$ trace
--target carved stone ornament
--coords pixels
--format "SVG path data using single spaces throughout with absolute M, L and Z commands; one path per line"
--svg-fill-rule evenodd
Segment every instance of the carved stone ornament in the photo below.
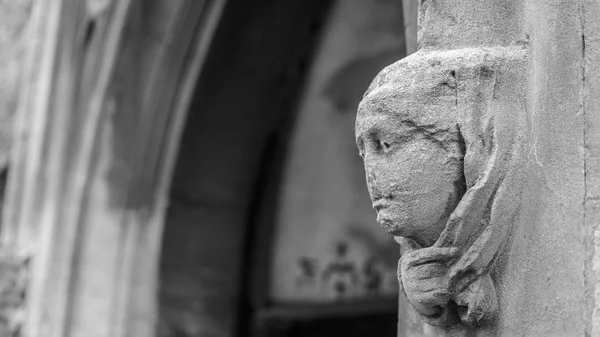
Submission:
M 17 256 L 13 254 L 2 253 L 0 256 L 0 336 L 6 336 L 17 337 L 21 335 L 21 328 L 23 323 L 25 306 L 25 300 L 28 277 L 29 266 L 29 258 L 24 256 Z
M 404 293 L 416 311 L 431 325 L 451 326 L 461 322 L 471 326 L 480 326 L 493 320 L 499 308 L 498 288 L 502 267 L 502 256 L 510 240 L 511 228 L 519 209 L 524 157 L 528 150 L 526 135 L 526 51 L 523 46 L 496 48 L 470 48 L 441 51 L 422 50 L 387 67 L 372 82 L 359 106 L 356 121 L 356 139 L 366 172 L 368 187 L 379 224 L 400 243 L 405 251 L 399 263 L 399 277 Z

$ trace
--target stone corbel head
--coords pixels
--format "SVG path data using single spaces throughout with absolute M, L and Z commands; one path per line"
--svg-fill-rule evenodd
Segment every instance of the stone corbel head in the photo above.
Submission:
M 511 228 L 518 209 L 521 188 L 523 156 L 526 152 L 525 73 L 525 51 L 519 47 L 488 49 L 479 48 L 441 51 L 420 51 L 384 69 L 373 81 L 359 106 L 356 123 L 356 140 L 365 168 L 368 187 L 379 224 L 390 234 L 394 235 L 406 250 L 399 264 L 399 277 L 407 298 L 416 310 L 430 325 L 449 326 L 462 322 L 472 326 L 484 325 L 493 319 L 498 309 L 497 286 L 494 275 L 499 268 L 497 262 L 510 238 Z

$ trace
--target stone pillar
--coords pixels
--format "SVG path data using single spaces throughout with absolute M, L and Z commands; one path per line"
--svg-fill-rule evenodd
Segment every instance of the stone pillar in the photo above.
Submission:
M 4 199 L 3 195 L 11 145 L 14 132 L 14 117 L 16 112 L 19 95 L 19 84 L 23 71 L 23 61 L 27 53 L 28 47 L 39 41 L 39 33 L 34 29 L 32 9 L 37 2 L 33 0 L 21 0 L 15 1 L 5 0 L 0 2 L 0 194 L 0 209 L 3 209 Z M 23 313 L 28 264 L 28 254 L 14 245 L 3 244 L 0 248 L 0 336 L 12 336 L 18 334 L 23 322 Z M 3 242 L 9 242 L 13 236 L 9 228 L 3 226 L 0 234 Z
M 17 116 L 17 136 L 11 159 L 11 174 L 3 222 L 2 244 L 26 255 L 26 260 L 13 259 L 11 264 L 0 268 L 3 275 L 13 275 L 19 286 L 15 292 L 26 299 L 19 310 L 23 313 L 23 327 L 11 331 L 15 336 L 40 337 L 98 337 L 153 336 L 157 325 L 157 281 L 163 223 L 179 139 L 191 96 L 224 1 L 136 1 L 58 0 L 39 1 L 34 10 L 35 25 L 42 37 L 28 52 Z
M 419 1 L 418 52 L 386 69 L 376 78 L 359 109 L 357 136 L 365 160 L 371 193 L 383 217 L 382 223 L 387 231 L 398 236 L 404 250 L 401 277 L 405 292 L 400 299 L 399 336 L 556 336 L 595 335 L 599 333 L 599 292 L 598 244 L 600 217 L 600 141 L 600 105 L 598 33 L 600 24 L 599 7 L 594 1 L 521 1 L 505 0 L 465 1 Z M 465 186 L 450 190 L 449 195 L 460 195 L 441 227 L 431 226 L 423 232 L 398 222 L 402 219 L 420 220 L 436 212 L 424 191 L 410 192 L 401 207 L 385 220 L 385 210 L 395 208 L 378 200 L 394 200 L 394 188 L 403 177 L 402 165 L 397 165 L 393 175 L 387 175 L 389 162 L 377 159 L 385 153 L 391 158 L 395 155 L 394 142 L 381 139 L 371 152 L 362 135 L 370 131 L 382 114 L 399 121 L 395 140 L 424 137 L 441 144 L 449 158 L 462 157 Z M 485 187 L 496 176 L 502 176 L 494 192 L 473 203 L 466 198 Z M 435 163 L 431 162 L 425 167 L 413 166 L 421 175 L 434 174 L 429 184 L 445 179 L 437 173 Z M 403 145 L 404 165 L 413 165 L 411 151 L 423 151 L 412 145 Z M 454 135 L 463 137 L 463 148 L 452 149 Z M 478 146 L 486 149 L 480 159 L 469 150 Z M 481 211 L 478 205 L 490 202 L 488 211 Z M 455 172 L 442 165 L 439 172 Z M 404 186 L 422 187 L 403 180 Z M 456 103 L 452 103 L 452 90 L 456 90 Z M 478 167 L 477 160 L 492 164 Z M 431 289 L 438 289 L 435 296 L 429 298 Z M 457 316 L 443 316 L 455 309 Z M 494 170 L 507 162 L 506 169 Z M 413 239 L 424 239 L 414 246 Z M 502 193 L 512 195 L 503 200 Z M 414 199 L 418 207 L 410 208 Z M 430 255 L 437 248 L 437 256 Z

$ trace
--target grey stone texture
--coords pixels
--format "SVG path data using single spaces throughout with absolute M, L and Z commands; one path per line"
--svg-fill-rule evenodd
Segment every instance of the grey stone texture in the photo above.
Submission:
M 396 189 L 405 200 L 397 206 L 374 205 L 383 209 L 390 207 L 389 222 L 381 221 L 387 231 L 402 238 L 401 278 L 405 294 L 400 297 L 399 336 L 594 336 L 600 333 L 598 278 L 600 274 L 598 245 L 600 166 L 600 115 L 598 77 L 600 69 L 598 43 L 600 6 L 593 1 L 430 1 L 420 1 L 418 31 L 418 52 L 383 71 L 375 80 L 359 109 L 357 127 L 358 135 L 374 123 L 363 121 L 365 112 L 384 114 L 385 110 L 402 123 L 382 122 L 399 140 L 424 139 L 431 143 L 452 144 L 455 136 L 466 131 L 465 142 L 464 173 L 467 191 L 457 205 L 448 176 L 455 152 L 448 151 L 442 165 L 426 157 L 435 147 L 404 146 L 405 156 L 414 156 L 404 161 L 395 160 L 392 142 L 376 144 L 383 152 L 388 145 L 392 153 L 377 160 L 365 159 L 372 196 L 378 197 L 378 186 L 391 186 L 410 178 L 407 190 Z M 461 208 L 471 189 L 486 178 L 485 170 L 470 171 L 471 164 L 469 132 L 475 141 L 484 144 L 499 137 L 491 146 L 511 155 L 492 159 L 505 170 L 495 173 L 509 177 L 498 181 L 496 195 L 473 199 L 473 208 Z M 481 71 L 475 76 L 461 78 L 460 74 L 472 69 L 470 58 L 488 52 L 491 56 L 481 58 L 481 65 L 488 64 L 497 90 L 475 90 L 472 96 L 458 96 L 458 107 L 471 105 L 471 119 L 465 123 L 481 127 L 468 130 L 460 118 L 456 121 L 451 99 L 452 85 L 484 89 L 490 78 Z M 434 222 L 447 216 L 432 199 L 436 188 L 439 196 L 453 212 L 448 221 Z M 457 307 L 457 317 L 444 317 L 448 304 Z M 429 74 L 437 67 L 451 74 L 446 78 Z M 452 222 L 457 213 L 474 222 Z M 453 274 L 457 265 L 466 268 L 464 273 Z M 491 201 L 490 214 L 480 207 Z M 436 55 L 448 55 L 434 66 Z M 504 192 L 513 195 L 497 203 Z M 486 242 L 479 239 L 489 236 L 487 231 L 495 231 Z M 464 260 L 476 261 L 469 269 Z M 467 290 L 466 299 L 457 288 Z

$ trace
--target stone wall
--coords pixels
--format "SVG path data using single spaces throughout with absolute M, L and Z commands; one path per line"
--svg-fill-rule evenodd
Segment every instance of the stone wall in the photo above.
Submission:
M 423 52 L 445 49 L 484 48 L 521 45 L 527 48 L 527 69 L 523 71 L 528 79 L 519 86 L 527 92 L 526 117 L 528 128 L 529 150 L 525 159 L 524 191 L 520 199 L 520 209 L 504 253 L 495 270 L 499 276 L 495 279 L 500 307 L 497 319 L 493 324 L 477 328 L 458 326 L 451 328 L 434 327 L 424 323 L 404 297 L 400 298 L 399 336 L 596 336 L 599 332 L 599 292 L 598 244 L 600 217 L 599 193 L 600 131 L 600 114 L 598 78 L 600 67 L 598 5 L 593 1 L 503 1 L 453 1 L 421 2 L 419 25 L 419 46 Z

